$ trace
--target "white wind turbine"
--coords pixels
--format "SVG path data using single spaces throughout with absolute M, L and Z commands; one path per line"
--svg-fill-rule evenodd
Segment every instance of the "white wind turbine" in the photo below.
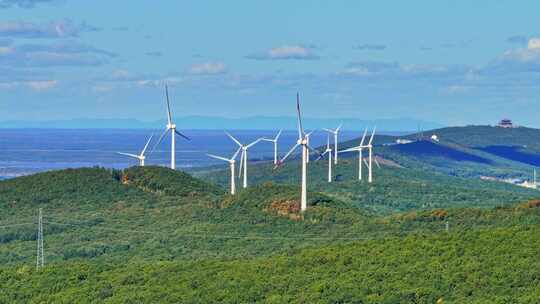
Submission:
M 334 136 L 334 164 L 336 164 L 337 166 L 338 160 L 338 135 L 340 130 L 342 126 L 342 124 L 341 124 L 335 129 L 330 129 L 324 128 L 323 130 L 333 134 Z
M 372 181 L 372 150 L 373 146 L 372 143 L 375 133 L 376 128 L 374 128 L 371 135 L 370 139 L 367 145 L 363 145 L 367 134 L 367 129 L 365 129 L 364 133 L 361 139 L 359 146 L 349 148 L 345 150 L 339 151 L 339 153 L 358 151 L 358 180 L 362 180 L 362 167 L 364 162 L 368 170 L 368 182 L 371 183 Z M 368 149 L 369 153 L 369 163 L 366 163 L 362 153 L 364 149 Z M 377 164 L 379 167 L 378 161 Z
M 262 138 L 260 138 L 246 145 L 244 145 L 238 140 L 230 134 L 228 132 L 224 132 L 238 145 L 242 152 L 240 162 L 239 173 L 239 177 L 242 176 L 243 178 L 243 188 L 247 188 L 247 165 L 248 157 L 247 153 L 249 148 L 250 148 L 262 140 Z
M 175 156 L 175 136 L 178 135 L 188 140 L 190 140 L 188 137 L 176 130 L 176 125 L 173 123 L 169 99 L 168 88 L 165 84 L 166 95 L 167 109 L 167 123 L 165 131 L 163 132 L 158 141 L 154 146 L 151 152 L 153 152 L 155 148 L 159 145 L 167 133 L 170 131 L 171 135 L 171 169 L 175 169 L 176 165 Z
M 307 142 L 307 138 L 302 125 L 299 99 L 299 95 L 297 92 L 297 118 L 298 138 L 297 142 L 288 152 L 277 164 L 280 165 L 300 146 L 302 146 L 302 166 L 301 189 L 301 211 L 304 212 L 307 208 L 307 163 L 308 153 L 310 150 L 315 152 L 320 155 L 318 151 L 310 147 Z
M 357 151 L 358 153 L 358 180 L 362 180 L 362 166 L 363 166 L 362 162 L 363 156 L 362 156 L 364 147 L 365 149 L 368 146 L 364 146 L 364 142 L 367 134 L 367 128 L 366 128 L 361 139 L 359 146 L 349 148 L 345 150 L 339 151 L 339 153 L 343 153 Z
M 149 139 L 147 141 L 143 149 L 139 155 L 129 153 L 117 152 L 117 154 L 118 154 L 130 157 L 135 158 L 139 160 L 139 165 L 141 166 L 145 166 L 145 153 L 150 142 L 151 142 L 153 135 L 151 135 Z
M 262 138 L 262 141 L 272 142 L 273 143 L 274 151 L 274 164 L 275 166 L 278 162 L 278 141 L 280 136 L 282 132 L 282 130 L 280 130 L 276 136 L 272 139 Z
M 328 133 L 327 140 L 327 144 L 326 149 L 321 156 L 328 154 L 328 182 L 331 183 L 332 181 L 332 149 L 330 146 L 330 137 Z
M 236 180 L 235 173 L 235 168 L 236 158 L 238 154 L 241 150 L 241 148 L 238 148 L 237 150 L 230 159 L 223 157 L 211 154 L 207 154 L 209 157 L 225 161 L 229 163 L 231 175 L 230 186 L 230 194 L 233 195 L 236 193 L 236 187 L 235 178 Z
M 372 183 L 372 164 L 373 160 L 372 153 L 373 146 L 372 143 L 375 135 L 376 129 L 376 127 L 375 126 L 373 130 L 368 144 L 367 146 L 369 153 L 369 158 L 368 177 L 368 182 L 371 183 Z M 378 161 L 377 164 L 378 166 Z

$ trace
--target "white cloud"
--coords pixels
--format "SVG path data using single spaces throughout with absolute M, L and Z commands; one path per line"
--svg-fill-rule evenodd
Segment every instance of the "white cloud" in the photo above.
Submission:
M 53 88 L 57 86 L 58 82 L 57 80 L 48 80 L 44 81 L 31 81 L 26 83 L 26 85 L 35 91 L 45 91 Z
M 320 58 L 313 52 L 313 47 L 307 47 L 299 45 L 284 45 L 284 46 L 273 48 L 264 53 L 254 54 L 245 56 L 250 59 L 261 60 L 316 60 Z
M 218 62 L 207 62 L 205 63 L 192 65 L 188 70 L 189 74 L 200 75 L 210 75 L 223 74 L 227 72 L 227 68 L 224 63 Z
M 23 87 L 27 87 L 34 91 L 39 92 L 49 90 L 57 86 L 59 81 L 55 80 L 36 80 L 34 81 L 14 81 L 0 82 L 0 89 L 7 90 Z
M 528 44 L 528 49 L 540 49 L 540 38 L 530 38 Z
M 9 47 L 0 47 L 0 55 L 5 55 L 10 54 L 14 51 L 13 48 Z
M 77 37 L 81 32 L 96 31 L 99 29 L 95 27 L 90 26 L 85 23 L 77 24 L 68 19 L 52 21 L 46 23 L 41 23 L 41 24 L 23 21 L 0 21 L 0 36 L 18 38 L 56 38 Z

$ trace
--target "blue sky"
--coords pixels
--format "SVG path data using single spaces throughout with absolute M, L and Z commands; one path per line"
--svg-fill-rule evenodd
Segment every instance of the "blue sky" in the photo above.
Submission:
M 304 115 L 314 117 L 353 117 L 364 119 L 408 117 L 439 122 L 450 125 L 492 123 L 503 117 L 509 117 L 521 124 L 540 127 L 536 114 L 540 109 L 540 29 L 538 25 L 539 1 L 417 1 L 150 1 L 0 0 L 0 120 L 38 119 L 45 120 L 86 118 L 133 118 L 151 120 L 164 119 L 163 83 L 169 83 L 175 116 L 206 115 L 229 117 L 293 115 L 295 91 L 301 91 Z

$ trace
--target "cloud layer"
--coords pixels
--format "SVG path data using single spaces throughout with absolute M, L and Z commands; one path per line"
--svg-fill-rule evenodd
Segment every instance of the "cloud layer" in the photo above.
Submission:
M 379 51 L 386 49 L 386 45 L 378 44 L 362 44 L 354 47 L 354 49 L 360 50 L 364 50 Z
M 4 21 L 0 22 L 0 37 L 21 38 L 69 38 L 78 37 L 83 32 L 97 31 L 100 30 L 96 27 L 91 26 L 85 23 L 77 24 L 68 19 L 65 20 L 51 21 L 47 23 L 41 23 L 41 24 L 23 21 Z
M 33 8 L 35 5 L 45 3 L 52 3 L 56 1 L 54 0 L 0 0 L 0 8 L 9 8 L 13 7 L 28 8 Z
M 298 45 L 285 45 L 279 47 L 273 48 L 265 52 L 259 53 L 255 53 L 245 57 L 249 59 L 260 60 L 317 60 L 321 58 L 313 52 L 315 48 Z
M 116 54 L 87 45 L 72 41 L 53 44 L 33 44 L 13 45 L 0 47 L 0 63 L 5 66 L 18 67 L 42 67 L 65 66 L 98 66 L 109 62 L 110 59 L 116 57 Z
M 227 72 L 227 69 L 224 63 L 220 62 L 207 62 L 205 63 L 197 64 L 193 65 L 188 69 L 188 73 L 190 74 L 197 75 L 212 75 L 223 74 Z

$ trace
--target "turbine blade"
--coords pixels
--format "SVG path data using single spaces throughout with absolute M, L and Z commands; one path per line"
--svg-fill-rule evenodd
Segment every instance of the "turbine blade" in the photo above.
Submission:
M 236 138 L 226 131 L 224 131 L 226 135 L 230 138 L 237 144 L 241 147 L 243 146 Z
M 146 144 L 143 149 L 140 155 L 140 156 L 144 156 L 145 153 L 154 135 L 152 134 L 147 141 Z
M 362 137 L 360 144 L 360 146 L 362 146 L 364 142 L 367 135 L 367 129 L 366 127 Z
M 241 150 L 241 148 L 238 148 L 231 158 L 230 160 L 235 160 L 238 154 Z
M 368 144 L 369 145 L 371 145 L 374 138 L 375 133 L 376 131 L 376 127 L 374 127 L 370 140 Z
M 149 154 L 152 154 L 157 146 L 161 143 L 163 139 L 170 129 L 166 128 L 168 129 L 165 129 L 165 130 L 160 137 L 158 141 L 153 147 Z
M 283 130 L 281 128 L 278 133 L 274 139 L 274 141 L 277 141 L 281 135 L 281 134 Z
M 382 168 L 381 167 L 377 159 L 378 158 L 373 158 L 374 161 L 378 168 Z
M 330 137 L 328 133 L 327 135 L 327 150 L 331 149 L 330 148 Z
M 212 154 L 207 154 L 209 153 L 205 154 L 209 157 L 216 159 L 225 161 L 229 162 L 229 159 L 219 156 Z
M 129 153 L 117 152 L 116 153 L 118 154 L 134 158 L 137 158 L 138 160 L 139 156 L 137 155 Z
M 172 122 L 172 116 L 170 106 L 169 96 L 168 91 L 168 87 L 166 83 L 165 87 L 166 93 L 167 111 L 168 124 L 171 124 Z
M 353 147 L 343 150 L 337 152 L 339 153 L 344 153 L 349 152 L 358 151 L 362 148 L 359 146 L 357 147 Z
M 335 131 L 331 129 L 325 128 L 323 128 L 321 129 L 330 133 L 335 133 Z
M 339 132 L 342 127 L 342 123 L 340 123 L 340 124 L 336 129 L 335 131 L 336 133 Z
M 239 172 L 238 177 L 240 178 L 242 175 L 244 163 L 245 160 L 243 150 L 241 156 L 240 161 Z
M 262 138 L 260 138 L 256 140 L 246 146 L 246 148 L 249 148 L 253 146 L 262 140 Z
M 298 127 L 299 139 L 302 139 L 304 134 L 305 134 L 304 131 L 302 124 L 300 107 L 299 94 L 298 92 L 297 94 L 297 121 Z
M 363 161 L 367 168 L 368 167 L 369 169 L 369 165 L 365 158 L 363 158 Z
M 285 155 L 280 161 L 279 163 L 283 163 L 290 155 L 290 154 L 294 152 L 294 150 L 301 144 L 297 143 L 285 154 Z
M 191 141 L 191 139 L 178 131 L 179 130 L 174 129 L 176 130 L 174 130 L 176 134 L 180 136 L 189 141 Z
M 309 151 L 311 151 L 316 154 L 318 155 L 318 156 L 317 160 L 321 158 L 322 156 L 321 152 L 316 149 L 311 147 L 312 146 L 306 145 L 306 147 L 307 147 Z

